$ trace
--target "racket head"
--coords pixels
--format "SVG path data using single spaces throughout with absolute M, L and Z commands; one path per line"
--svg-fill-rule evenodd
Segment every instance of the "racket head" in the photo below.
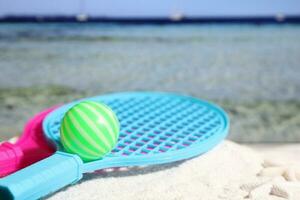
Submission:
M 222 141 L 228 133 L 229 127 L 229 119 L 226 113 L 219 107 L 213 104 L 192 97 L 168 93 L 140 92 L 130 92 L 128 93 L 118 93 L 88 98 L 73 102 L 59 108 L 48 115 L 43 122 L 43 128 L 47 138 L 55 143 L 58 149 L 62 149 L 60 138 L 60 126 L 63 116 L 72 106 L 81 101 L 88 100 L 104 103 L 109 106 L 116 114 L 120 122 L 120 132 L 118 141 L 114 149 L 100 160 L 89 162 L 83 164 L 83 172 L 90 172 L 101 169 L 112 167 L 131 166 L 159 164 L 182 160 L 190 158 L 206 152 Z

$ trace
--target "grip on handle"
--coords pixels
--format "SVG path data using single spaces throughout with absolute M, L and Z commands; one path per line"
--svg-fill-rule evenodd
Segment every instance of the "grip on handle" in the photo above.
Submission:
M 58 151 L 53 155 L 30 166 L 19 171 L 0 180 L 0 199 L 4 199 L 27 200 L 37 199 L 53 192 L 57 191 L 65 186 L 79 181 L 82 177 L 81 165 L 83 164 L 82 160 L 78 156 Z
M 8 142 L 5 142 L 1 144 L 0 149 L 0 177 L 2 177 L 15 171 L 19 168 L 20 164 L 20 161 L 23 155 L 23 152 L 21 148 L 15 144 L 12 144 Z

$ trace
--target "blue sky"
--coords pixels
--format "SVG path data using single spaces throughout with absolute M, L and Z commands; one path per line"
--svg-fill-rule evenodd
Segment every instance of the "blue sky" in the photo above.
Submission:
M 7 15 L 11 14 L 20 15 L 26 14 L 31 15 L 62 15 L 60 14 L 72 15 L 80 13 L 80 10 L 84 10 L 87 14 L 97 16 L 138 16 L 157 17 L 168 16 L 173 13 L 180 12 L 188 16 L 208 16 L 249 15 L 253 16 L 262 15 L 274 15 L 278 13 L 296 15 L 300 15 L 300 0 L 229 0 L 225 1 L 219 0 L 50 0 L 46 1 L 36 0 L 0 0 L 0 15 Z

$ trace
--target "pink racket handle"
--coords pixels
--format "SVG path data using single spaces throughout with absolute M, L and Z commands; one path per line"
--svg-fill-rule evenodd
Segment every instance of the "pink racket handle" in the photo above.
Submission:
M 23 155 L 23 153 L 22 149 L 18 146 L 14 144 L 12 144 L 8 142 L 5 142 L 1 144 L 0 149 L 0 168 L 1 170 L 0 177 L 10 173 L 10 172 L 15 171 L 20 168 L 20 161 Z
M 49 113 L 57 107 L 57 106 L 45 110 L 38 114 L 31 119 L 26 125 L 23 133 L 19 140 L 14 144 L 8 143 L 10 142 L 5 142 L 0 145 L 0 177 L 6 176 L 31 164 L 47 157 L 53 154 L 55 150 L 52 146 L 49 145 L 45 138 L 43 134 L 42 125 L 43 120 L 47 115 Z

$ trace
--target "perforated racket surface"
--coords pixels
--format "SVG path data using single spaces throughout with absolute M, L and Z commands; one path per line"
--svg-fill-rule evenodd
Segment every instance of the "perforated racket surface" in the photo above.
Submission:
M 116 113 L 121 125 L 120 135 L 116 147 L 107 155 L 101 159 L 93 162 L 84 163 L 76 156 L 69 154 L 58 152 L 53 156 L 51 161 L 47 158 L 49 162 L 42 164 L 38 164 L 28 167 L 26 172 L 19 171 L 20 176 L 16 176 L 7 181 L 5 187 L 8 188 L 9 193 L 17 197 L 24 195 L 25 191 L 11 190 L 8 183 L 13 180 L 31 177 L 34 170 L 47 170 L 42 174 L 38 173 L 39 180 L 36 179 L 39 185 L 47 185 L 39 187 L 39 191 L 29 197 L 40 197 L 71 183 L 80 180 L 83 173 L 113 167 L 147 165 L 167 163 L 190 158 L 196 156 L 205 152 L 212 148 L 226 137 L 229 127 L 228 117 L 223 110 L 216 106 L 201 100 L 186 96 L 181 96 L 173 94 L 159 93 L 136 93 L 124 93 L 88 98 L 91 100 L 104 103 L 111 107 Z M 78 101 L 59 108 L 48 116 L 43 123 L 44 131 L 48 139 L 55 142 L 59 149 L 62 149 L 59 134 L 60 123 L 64 115 L 68 109 L 78 102 Z M 0 189 L 4 184 L 0 180 Z M 27 190 L 26 192 L 34 192 Z M 43 178 L 41 182 L 41 175 Z
M 116 147 L 105 157 L 101 160 L 84 164 L 83 168 L 84 172 L 93 171 L 102 168 L 124 166 L 165 163 L 188 158 L 205 152 L 218 143 L 226 136 L 229 127 L 227 116 L 223 110 L 209 103 L 191 97 L 162 93 L 120 93 L 90 98 L 90 100 L 104 103 L 111 107 L 116 114 L 121 124 L 121 129 L 119 139 Z M 66 111 L 76 103 L 71 103 L 48 116 L 44 122 L 44 131 L 48 138 L 60 145 L 60 139 L 59 134 L 60 122 Z M 119 162 L 107 162 L 115 159 L 113 158 L 118 158 Z

